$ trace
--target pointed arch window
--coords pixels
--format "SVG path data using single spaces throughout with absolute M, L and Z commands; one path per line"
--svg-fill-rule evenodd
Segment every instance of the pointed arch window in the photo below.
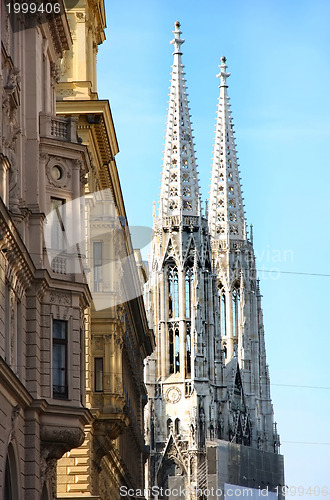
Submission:
M 220 318 L 220 322 L 221 336 L 226 336 L 226 298 L 225 291 L 221 283 L 218 290 L 219 304 Z
M 167 434 L 168 438 L 169 436 L 172 431 L 173 424 L 171 419 L 169 418 L 167 421 Z
M 188 379 L 191 375 L 191 327 L 190 322 L 187 322 L 186 329 L 186 376 Z
M 168 322 L 169 342 L 169 373 L 176 373 L 180 372 L 180 339 L 179 326 L 178 322 Z
M 238 286 L 233 287 L 232 296 L 232 315 L 233 333 L 233 337 L 236 337 L 238 334 L 239 319 L 240 299 L 240 292 Z
M 3 497 L 9 500 L 13 500 L 12 483 L 12 478 L 9 461 L 7 457 L 5 472 L 5 479 L 4 490 L 5 490 L 4 494 L 5 496 Z
M 174 335 L 175 335 L 174 340 L 174 362 L 175 360 L 174 369 L 175 373 L 179 373 L 180 371 L 180 342 L 179 327 L 178 324 L 175 328 Z
M 176 266 L 170 265 L 168 269 L 168 280 L 169 302 L 169 318 L 175 318 L 179 316 L 179 287 L 178 272 Z
M 8 447 L 6 462 L 5 470 L 4 487 L 4 499 L 9 500 L 17 500 L 21 497 L 19 489 L 19 477 L 17 463 L 14 450 L 12 443 L 10 443 Z
M 191 267 L 186 268 L 185 277 L 185 286 L 186 306 L 186 318 L 191 318 L 192 297 L 193 276 L 193 271 Z
M 169 330 L 169 362 L 170 366 L 169 367 L 169 371 L 170 373 L 174 373 L 174 334 L 173 327 L 170 323 Z

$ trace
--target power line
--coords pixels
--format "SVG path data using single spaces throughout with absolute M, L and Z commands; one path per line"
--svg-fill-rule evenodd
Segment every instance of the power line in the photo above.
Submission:
M 282 271 L 277 268 L 272 269 L 255 269 L 256 272 L 261 273 L 268 273 L 287 274 L 294 275 L 311 276 L 326 277 L 330 277 L 330 274 L 322 273 L 299 272 L 297 271 Z M 104 258 L 103 256 L 102 262 L 104 263 L 117 262 L 122 259 L 110 258 Z M 33 255 L 40 256 L 39 252 L 22 252 L 29 255 Z M 93 261 L 93 257 L 85 256 L 84 255 L 83 259 L 91 262 Z M 123 256 L 124 258 L 133 257 L 135 254 L 128 254 Z M 78 257 L 73 254 L 68 254 L 67 257 L 70 258 Z M 54 257 L 61 255 L 59 254 Z
M 318 273 L 299 272 L 291 271 L 282 271 L 276 268 L 271 270 L 261 269 L 256 269 L 256 271 L 260 273 L 265 272 L 270 273 L 287 274 L 298 275 L 315 276 L 326 277 L 330 277 L 330 274 Z
M 293 387 L 299 388 L 316 389 L 321 389 L 330 390 L 330 387 L 322 386 L 310 386 L 306 385 L 290 384 L 284 384 L 274 383 L 270 383 L 270 385 L 274 386 Z
M 312 445 L 323 445 L 330 446 L 330 442 L 313 442 L 295 441 L 282 441 L 281 439 L 281 444 L 285 444 L 283 443 L 290 444 L 295 444 Z

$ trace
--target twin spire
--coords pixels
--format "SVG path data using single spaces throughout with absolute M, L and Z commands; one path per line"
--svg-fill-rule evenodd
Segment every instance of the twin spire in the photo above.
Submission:
M 211 183 L 209 209 L 209 227 L 211 236 L 215 239 L 245 239 L 245 222 L 243 200 L 241 190 L 237 159 L 236 146 L 234 136 L 233 123 L 227 91 L 227 79 L 230 75 L 227 71 L 226 59 L 223 55 L 221 58 L 220 73 L 216 76 L 220 78 L 220 94 L 217 112 L 215 139 L 213 158 Z
M 183 39 L 181 39 L 180 24 L 177 20 L 173 33 L 175 38 L 170 43 L 174 45 L 174 59 L 170 91 L 161 187 L 160 208 L 160 218 L 175 215 L 181 215 L 200 216 L 200 193 L 197 169 L 187 95 L 184 67 L 181 60 Z M 233 124 L 227 90 L 227 79 L 230 75 L 227 71 L 226 58 L 222 56 L 219 75 L 220 81 L 220 95 L 217 113 L 215 143 L 214 147 L 208 221 L 211 235 L 214 239 L 245 239 L 245 221 L 233 128 Z
M 171 83 L 166 135 L 161 188 L 160 213 L 161 217 L 172 215 L 189 215 L 196 216 L 200 215 L 200 194 L 191 123 L 190 118 L 184 69 L 181 59 L 182 54 L 181 47 L 185 40 L 180 38 L 180 24 L 177 20 L 173 33 L 175 38 L 170 42 L 174 45 L 174 59 Z

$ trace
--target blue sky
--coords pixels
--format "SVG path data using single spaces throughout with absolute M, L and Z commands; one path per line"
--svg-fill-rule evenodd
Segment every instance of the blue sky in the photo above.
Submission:
M 127 0 L 127 2 L 107 2 L 107 40 L 98 51 L 98 96 L 110 99 L 120 150 L 116 157 L 130 225 L 152 226 L 152 200 L 158 202 L 172 55 L 171 39 L 174 22 L 179 19 L 186 42 L 183 46 L 183 62 L 185 67 L 203 199 L 208 196 L 217 99 L 219 94 L 217 75 L 221 55 L 225 55 L 231 76 L 228 81 L 236 133 L 247 219 L 254 225 L 254 241 L 262 289 L 267 352 L 272 386 L 272 396 L 284 453 L 287 485 L 308 487 L 330 487 L 329 459 L 330 443 L 330 368 L 329 277 L 290 273 L 330 274 L 329 254 L 330 236 L 329 211 L 329 188 L 330 102 L 329 97 L 330 1 L 260 1 L 238 0 L 233 2 L 182 0 L 178 2 Z

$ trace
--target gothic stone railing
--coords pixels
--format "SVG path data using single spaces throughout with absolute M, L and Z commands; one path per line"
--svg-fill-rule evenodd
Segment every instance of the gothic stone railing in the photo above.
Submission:
M 188 227 L 199 227 L 200 223 L 201 223 L 203 227 L 206 223 L 205 219 L 197 216 L 182 215 L 182 225 Z M 180 225 L 180 215 L 171 215 L 173 216 L 168 216 L 164 217 L 162 222 L 162 226 L 167 228 L 171 227 L 175 227 Z

